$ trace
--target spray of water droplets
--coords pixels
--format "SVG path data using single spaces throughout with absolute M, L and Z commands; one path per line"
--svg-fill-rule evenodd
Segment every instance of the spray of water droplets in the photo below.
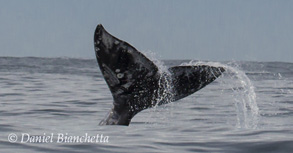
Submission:
M 226 71 L 226 72 L 222 74 L 222 78 L 228 78 L 226 79 L 227 80 L 223 79 L 217 81 L 223 84 L 232 90 L 232 95 L 237 115 L 237 120 L 236 127 L 239 128 L 244 128 L 253 129 L 257 128 L 257 127 L 259 120 L 259 109 L 256 102 L 256 94 L 254 88 L 254 87 L 251 81 L 244 72 L 239 69 L 239 64 L 238 66 L 236 62 L 232 62 L 227 64 L 223 64 L 215 62 L 199 62 L 191 61 L 188 63 L 184 63 L 181 65 L 206 65 L 218 67 L 224 67 Z
M 173 116 L 172 111 L 167 111 L 170 114 L 166 115 L 163 115 L 163 112 L 166 112 L 166 109 L 168 110 L 169 108 L 172 109 L 172 102 L 170 107 L 170 105 L 163 105 L 159 107 L 158 106 L 162 104 L 170 103 L 171 102 L 173 97 L 172 86 L 171 74 L 170 73 L 167 66 L 165 66 L 163 62 L 160 60 L 158 60 L 157 56 L 154 52 L 148 51 L 144 53 L 146 54 L 146 56 L 152 61 L 153 61 L 158 68 L 158 72 L 160 76 L 158 84 L 159 86 L 159 88 L 153 93 L 157 96 L 154 96 L 154 101 L 153 99 L 154 106 L 153 108 L 148 110 L 149 111 L 151 111 L 148 121 L 151 121 L 151 119 L 155 118 L 166 121 L 167 124 L 168 122 L 168 120 Z
M 237 116 L 237 120 L 236 127 L 239 128 L 244 128 L 253 129 L 257 128 L 259 120 L 259 109 L 256 102 L 256 96 L 253 85 L 251 81 L 244 72 L 239 69 L 239 65 L 235 62 L 224 64 L 213 62 L 190 61 L 189 63 L 182 63 L 181 65 L 191 66 L 202 65 L 206 65 L 218 67 L 224 67 L 226 71 L 221 77 L 226 79 L 222 79 L 218 80 L 219 83 L 231 89 L 232 93 L 231 93 L 235 107 L 236 112 Z M 161 119 L 168 120 L 172 116 L 172 111 L 169 111 L 171 114 L 168 114 L 169 118 L 165 115 L 161 115 L 160 110 L 167 110 L 166 105 L 163 105 L 162 109 L 158 109 L 157 107 L 161 102 L 168 103 L 172 101 L 172 90 L 171 75 L 167 68 L 162 61 L 158 60 L 155 53 L 150 51 L 145 53 L 149 59 L 153 61 L 157 66 L 161 75 L 159 83 L 160 87 L 156 93 L 157 95 L 155 100 L 156 104 L 154 108 L 150 110 L 154 116 L 150 116 L 150 120 L 153 117 Z M 168 107 L 172 109 L 172 105 L 170 106 Z

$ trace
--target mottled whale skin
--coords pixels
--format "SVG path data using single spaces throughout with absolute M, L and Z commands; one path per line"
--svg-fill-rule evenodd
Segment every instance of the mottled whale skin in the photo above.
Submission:
M 113 97 L 113 106 L 105 118 L 100 123 L 100 125 L 128 125 L 133 117 L 139 112 L 143 110 L 157 105 L 161 105 L 167 103 L 181 99 L 199 90 L 213 81 L 225 71 L 223 67 L 214 67 L 206 65 L 188 66 L 177 66 L 169 68 L 170 79 L 168 80 L 172 85 L 171 90 L 164 95 L 159 101 L 157 96 L 161 95 L 164 90 L 158 90 L 165 87 L 161 85 L 162 79 L 162 73 L 160 73 L 157 66 L 145 56 L 128 43 L 117 38 L 108 33 L 100 23 L 96 28 L 94 36 L 94 42 L 96 57 L 101 71 Z

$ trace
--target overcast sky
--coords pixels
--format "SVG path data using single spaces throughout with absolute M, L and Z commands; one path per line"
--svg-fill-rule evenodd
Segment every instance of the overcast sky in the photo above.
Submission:
M 112 34 L 119 38 L 128 42 L 141 51 L 152 51 L 161 59 L 188 59 L 221 61 L 225 60 L 272 61 L 282 61 L 293 62 L 293 0 L 173 0 L 106 0 L 102 1 L 96 0 L 0 0 L 0 56 L 19 56 L 56 57 L 71 57 L 94 58 L 93 35 L 96 25 L 100 22 Z

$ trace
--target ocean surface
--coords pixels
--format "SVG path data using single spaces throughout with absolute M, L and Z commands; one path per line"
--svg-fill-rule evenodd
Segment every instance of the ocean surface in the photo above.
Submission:
M 194 94 L 176 102 L 143 111 L 135 116 L 129 126 L 98 126 L 99 122 L 103 119 L 112 106 L 112 96 L 100 71 L 95 59 L 49 58 L 25 57 L 21 58 L 7 57 L 0 57 L 0 152 L 6 153 L 59 152 L 67 153 L 88 152 L 110 152 L 114 153 L 123 152 L 145 152 L 168 153 L 187 152 L 256 153 L 293 153 L 293 63 L 275 62 L 242 62 L 236 61 L 218 62 L 169 60 L 156 62 L 161 69 L 175 65 L 191 65 L 200 64 L 224 66 L 227 70 L 220 78 Z

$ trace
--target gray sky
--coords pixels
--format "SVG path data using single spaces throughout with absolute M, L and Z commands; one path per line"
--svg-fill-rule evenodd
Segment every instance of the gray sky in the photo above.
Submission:
M 96 25 L 100 22 L 112 34 L 119 38 L 128 42 L 139 50 L 155 52 L 160 59 L 188 59 L 222 61 L 227 60 L 272 61 L 282 61 L 293 62 L 293 0 L 173 0 L 106 0 L 102 1 L 96 0 L 0 0 L 0 56 L 27 56 L 50 57 L 71 57 L 94 58 L 93 35 Z

